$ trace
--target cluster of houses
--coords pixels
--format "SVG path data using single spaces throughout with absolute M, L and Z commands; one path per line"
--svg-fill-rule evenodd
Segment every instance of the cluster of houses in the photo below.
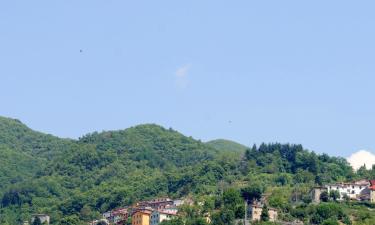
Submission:
M 160 198 L 152 200 L 139 202 L 130 207 L 126 207 L 103 213 L 103 219 L 93 221 L 89 223 L 89 225 L 106 224 L 125 224 L 130 217 L 132 225 L 157 225 L 165 220 L 169 220 L 176 217 L 178 212 L 178 207 L 183 204 L 191 204 L 190 200 L 173 200 L 169 198 Z
M 121 208 L 112 211 L 106 212 L 102 214 L 102 219 L 89 222 L 89 225 L 119 225 L 126 224 L 130 218 L 131 220 L 131 225 L 157 225 L 165 220 L 169 220 L 178 216 L 178 207 L 184 204 L 192 205 L 193 201 L 189 199 L 181 200 L 173 200 L 169 198 L 158 198 L 153 200 L 139 202 L 129 207 Z M 375 203 L 375 180 L 358 180 L 360 181 L 335 183 L 313 188 L 311 192 L 313 202 L 318 204 L 321 200 L 321 196 L 323 192 L 331 193 L 333 190 L 339 194 L 337 200 L 342 200 L 347 199 L 361 201 L 367 201 Z M 261 216 L 265 200 L 259 202 L 255 202 L 250 206 L 246 215 L 249 214 L 251 221 L 257 221 L 261 220 Z M 272 208 L 268 208 L 269 220 L 272 222 L 277 221 L 278 217 L 277 209 Z M 35 214 L 33 217 L 31 222 L 38 217 L 42 223 L 49 224 L 50 216 L 43 214 Z M 212 222 L 207 214 L 206 219 L 208 223 Z M 25 222 L 24 224 L 29 224 Z
M 342 200 L 347 199 L 361 201 L 368 201 L 375 204 L 375 180 L 358 180 L 360 181 L 348 182 L 344 182 L 332 184 L 328 184 L 320 187 L 313 188 L 312 192 L 312 199 L 314 203 L 319 203 L 321 200 L 321 194 L 324 192 L 331 193 L 329 192 L 335 191 L 339 193 L 338 200 Z
M 158 225 L 163 221 L 172 219 L 178 217 L 178 207 L 184 204 L 192 205 L 193 201 L 189 199 L 181 200 L 173 200 L 169 198 L 159 198 L 154 200 L 146 201 L 142 201 L 137 203 L 132 206 L 118 209 L 112 211 L 106 212 L 102 214 L 102 219 L 89 222 L 89 225 L 100 225 L 104 224 L 109 225 L 119 225 L 126 224 L 131 217 L 131 225 Z M 264 200 L 259 202 L 255 202 L 249 207 L 248 212 L 251 221 L 257 221 L 261 220 L 261 216 L 263 208 Z M 275 208 L 268 208 L 269 220 L 273 222 L 277 221 L 278 213 Z M 205 213 L 206 222 L 211 223 L 210 215 Z

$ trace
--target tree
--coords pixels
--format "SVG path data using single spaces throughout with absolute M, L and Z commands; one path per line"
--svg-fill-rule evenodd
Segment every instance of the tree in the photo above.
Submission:
M 333 219 L 330 219 L 323 221 L 322 225 L 338 225 L 340 224 L 336 221 L 338 220 Z
M 241 205 L 237 205 L 237 207 L 235 209 L 235 218 L 238 219 L 243 219 L 245 216 L 245 208 L 244 204 L 239 204 Z
M 350 200 L 350 198 L 346 193 L 343 195 L 343 199 L 347 202 L 351 201 Z
M 243 204 L 243 199 L 242 199 L 240 194 L 239 191 L 236 190 L 231 188 L 231 189 L 226 190 L 223 194 L 223 198 L 224 206 L 227 208 L 231 208 L 229 209 L 234 210 L 237 205 L 242 204 Z
M 241 194 L 244 199 L 245 199 L 247 203 L 252 203 L 254 199 L 255 200 L 259 200 L 261 198 L 262 194 L 262 190 L 260 186 L 261 185 L 253 184 L 241 190 Z
M 176 218 L 169 220 L 165 220 L 160 223 L 160 225 L 184 225 L 184 223 L 182 219 L 180 218 Z
M 215 207 L 214 203 L 215 203 L 213 199 L 206 199 L 204 202 L 202 211 L 204 212 L 202 213 L 206 213 L 213 210 Z
M 235 218 L 235 214 L 232 210 L 224 209 L 219 212 L 214 214 L 212 217 L 212 224 L 219 225 L 232 225 L 234 222 Z
M 345 216 L 344 212 L 341 206 L 336 203 L 322 203 L 316 207 L 316 214 L 318 218 L 321 218 L 320 221 L 324 221 L 330 219 L 334 219 L 336 220 L 344 218 Z
M 187 223 L 185 224 L 188 225 L 207 225 L 207 223 L 205 219 L 203 218 L 196 218 L 194 219 L 193 219 Z
M 331 192 L 330 190 L 329 197 L 331 198 L 335 201 L 336 201 L 340 198 L 340 194 L 338 190 L 332 190 Z
M 93 213 L 91 209 L 88 205 L 84 205 L 82 209 L 80 211 L 80 218 L 85 221 L 89 221 L 89 220 L 93 219 L 92 213 L 93 215 Z
M 327 191 L 325 191 L 321 193 L 320 196 L 320 200 L 324 202 L 328 202 L 329 200 L 329 195 Z
M 261 216 L 259 217 L 261 217 L 261 221 L 269 221 L 269 215 L 268 208 L 266 204 L 264 204 L 262 210 Z
M 75 215 L 71 215 L 73 216 L 68 216 L 61 219 L 60 221 L 60 225 L 76 225 L 81 224 L 79 218 Z

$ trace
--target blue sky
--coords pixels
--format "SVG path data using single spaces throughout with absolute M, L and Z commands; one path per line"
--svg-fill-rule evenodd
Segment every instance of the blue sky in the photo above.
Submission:
M 87 0 L 35 1 L 0 1 L 0 115 L 18 118 L 33 129 L 64 137 L 76 138 L 88 132 L 126 128 L 141 123 L 155 123 L 178 130 L 185 134 L 205 141 L 218 138 L 231 139 L 247 145 L 264 142 L 283 142 L 300 143 L 311 150 L 344 156 L 360 149 L 375 150 L 374 128 L 375 124 L 374 56 L 375 52 L 375 18 L 373 1 L 217 1 L 103 1 Z

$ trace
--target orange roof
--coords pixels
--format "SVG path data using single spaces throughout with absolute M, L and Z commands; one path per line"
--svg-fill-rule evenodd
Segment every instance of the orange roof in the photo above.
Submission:
M 370 183 L 370 188 L 371 190 L 375 190 L 375 180 L 371 180 L 369 181 Z
M 137 213 L 145 214 L 149 215 L 153 212 L 151 210 L 143 209 L 139 209 L 134 211 L 133 210 L 132 216 Z

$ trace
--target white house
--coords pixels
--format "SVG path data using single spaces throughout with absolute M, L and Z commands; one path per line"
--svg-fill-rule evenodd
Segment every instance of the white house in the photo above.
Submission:
M 329 184 L 324 186 L 326 187 L 328 192 L 334 191 L 338 191 L 340 193 L 340 197 L 339 200 L 343 200 L 344 196 L 348 196 L 351 199 L 360 199 L 362 195 L 365 195 L 369 188 L 370 184 L 368 180 L 361 180 L 356 182 L 348 183 L 343 183 Z
M 164 212 L 171 214 L 177 214 L 178 210 L 178 208 L 176 206 L 172 205 L 168 206 L 167 206 L 161 211 Z
M 150 218 L 150 225 L 158 225 L 160 223 L 165 220 L 169 220 L 176 217 L 176 213 L 166 212 L 168 211 L 162 211 L 154 210 L 151 215 Z
M 90 225 L 96 225 L 101 222 L 102 223 L 104 223 L 108 225 L 110 224 L 108 220 L 106 219 L 102 219 L 98 220 L 95 220 L 88 223 Z
M 44 214 L 35 214 L 32 216 L 31 223 L 33 223 L 36 218 L 39 218 L 42 224 L 43 223 L 44 223 L 48 225 L 50 224 L 50 217 L 48 215 Z
M 178 200 L 174 200 L 173 203 L 174 206 L 178 207 L 184 204 L 184 200 L 180 199 L 176 199 Z

